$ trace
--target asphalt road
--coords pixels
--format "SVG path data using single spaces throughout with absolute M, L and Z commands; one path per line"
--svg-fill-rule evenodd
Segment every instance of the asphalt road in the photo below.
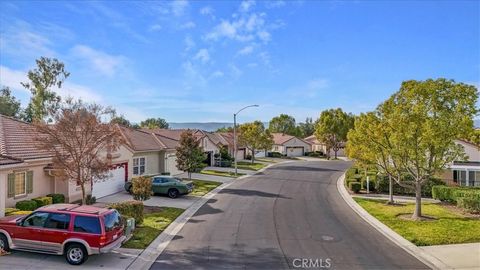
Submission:
M 312 162 L 300 161 L 275 166 L 262 173 L 243 180 L 239 180 L 219 193 L 199 210 L 182 229 L 157 259 L 150 269 L 323 269 L 421 269 L 429 268 L 395 245 L 359 217 L 342 199 L 336 188 L 336 180 L 350 164 L 343 161 L 320 161 Z

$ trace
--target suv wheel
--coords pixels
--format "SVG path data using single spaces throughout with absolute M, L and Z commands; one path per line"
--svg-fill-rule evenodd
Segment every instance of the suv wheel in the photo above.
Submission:
M 178 191 L 177 189 L 170 189 L 168 192 L 168 196 L 173 199 L 178 197 L 179 192 Z
M 88 254 L 84 246 L 80 244 L 71 244 L 66 248 L 65 253 L 65 257 L 68 263 L 72 265 L 80 265 L 84 263 L 88 258 Z
M 8 252 L 9 251 L 10 251 L 8 240 L 6 236 L 2 234 L 0 234 L 0 249 L 4 249 L 3 250 Z

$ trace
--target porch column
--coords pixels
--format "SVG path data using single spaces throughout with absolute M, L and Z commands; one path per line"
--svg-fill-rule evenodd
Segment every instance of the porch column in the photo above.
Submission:
M 5 202 L 7 195 L 7 191 L 6 182 L 5 178 L 8 176 L 4 175 L 1 175 L 0 173 L 0 190 L 2 190 L 2 192 L 0 194 L 0 217 L 6 216 L 5 215 Z
M 470 170 L 466 169 L 466 186 L 469 186 L 469 171 Z

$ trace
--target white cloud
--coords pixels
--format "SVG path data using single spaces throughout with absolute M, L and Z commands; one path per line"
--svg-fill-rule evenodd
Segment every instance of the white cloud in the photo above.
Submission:
M 254 48 L 252 48 L 254 47 L 250 45 L 248 46 L 247 46 L 243 48 L 236 53 L 239 55 L 248 55 L 252 53 Z
M 190 22 L 187 22 L 180 26 L 182 27 L 179 28 L 184 29 L 191 29 L 196 27 L 196 24 L 192 21 L 188 21 Z
M 90 65 L 92 69 L 101 73 L 102 74 L 110 77 L 116 74 L 122 67 L 125 63 L 126 58 L 122 56 L 118 56 L 110 55 L 106 53 L 99 51 L 85 45 L 76 45 L 71 49 L 71 53 L 76 57 L 86 62 Z
M 252 6 L 253 7 L 255 5 L 255 1 L 251 0 L 244 0 L 246 1 L 242 1 L 240 5 L 240 11 L 243 12 L 248 12 Z
M 209 16 L 213 19 L 215 19 L 214 13 L 214 9 L 213 8 L 209 6 L 204 6 L 206 7 L 201 8 L 199 12 L 200 14 L 205 16 Z
M 162 29 L 162 26 L 159 24 L 155 24 L 151 26 L 150 26 L 149 30 L 152 31 L 158 31 Z
M 210 60 L 210 55 L 207 49 L 203 48 L 204 49 L 200 49 L 196 54 L 193 59 L 195 60 L 199 60 L 204 64 L 209 62 Z
M 234 64 L 230 64 L 229 67 L 231 74 L 234 78 L 239 78 L 243 73 L 244 72 L 240 69 Z
M 185 12 L 185 11 L 188 6 L 188 1 L 184 0 L 176 0 L 172 2 L 171 3 L 171 7 L 172 13 L 176 16 L 182 16 Z
M 277 0 L 275 1 L 267 1 L 265 2 L 265 6 L 270 9 L 273 8 L 277 8 L 282 7 L 286 5 L 286 2 L 282 0 Z
M 259 36 L 260 40 L 261 40 L 266 43 L 270 41 L 271 40 L 271 36 L 270 33 L 264 30 L 260 31 L 256 34 Z
M 213 78 L 217 78 L 225 76 L 223 75 L 225 74 L 221 71 L 217 70 L 218 71 L 213 72 L 210 77 Z
M 195 47 L 196 45 L 196 44 L 192 38 L 190 37 L 192 36 L 186 36 L 184 40 L 185 46 L 185 51 L 189 51 Z
M 69 96 L 89 102 L 98 102 L 102 101 L 101 96 L 97 94 L 98 92 L 86 86 L 73 83 L 67 80 L 61 88 L 54 88 L 52 89 L 63 98 L 69 97 Z M 28 71 L 14 70 L 9 68 L 5 66 L 0 66 L 0 85 L 4 85 L 12 88 L 19 91 L 30 92 L 19 83 L 23 82 L 27 82 L 28 80 L 26 75 Z

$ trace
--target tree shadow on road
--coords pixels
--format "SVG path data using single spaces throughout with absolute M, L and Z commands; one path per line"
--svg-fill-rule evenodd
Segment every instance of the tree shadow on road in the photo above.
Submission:
M 241 196 L 254 196 L 270 198 L 279 198 L 292 199 L 289 197 L 287 197 L 279 194 L 266 192 L 256 190 L 238 189 L 232 189 L 226 188 L 219 192 L 221 194 L 229 194 Z

